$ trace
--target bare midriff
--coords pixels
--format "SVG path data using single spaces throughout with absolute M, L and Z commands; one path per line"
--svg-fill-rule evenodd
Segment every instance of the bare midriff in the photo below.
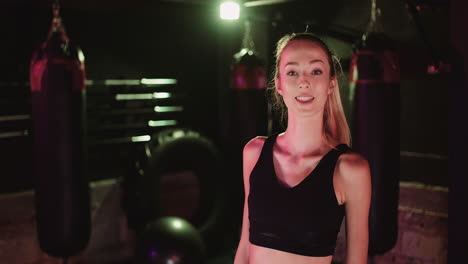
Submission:
M 273 264 L 286 264 L 284 263 L 293 264 L 330 264 L 332 260 L 332 256 L 318 257 L 314 257 L 299 255 L 277 250 L 258 246 L 250 244 L 249 251 L 249 264 L 266 264 L 264 263 Z

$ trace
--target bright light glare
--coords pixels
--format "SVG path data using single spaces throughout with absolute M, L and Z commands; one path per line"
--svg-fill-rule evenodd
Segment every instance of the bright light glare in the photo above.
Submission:
M 159 113 L 168 112 L 178 112 L 183 111 L 183 107 L 181 106 L 155 106 L 154 109 L 154 111 Z
M 173 132 L 173 137 L 175 138 L 179 138 L 184 136 L 185 134 L 186 133 L 182 130 L 177 130 Z
M 179 220 L 175 220 L 174 222 L 173 220 L 173 225 L 176 229 L 180 229 L 182 226 L 182 222 Z
M 149 135 L 145 135 L 141 136 L 134 136 L 131 138 L 132 142 L 145 142 L 151 140 L 151 136 Z
M 177 82 L 177 80 L 175 79 L 152 79 L 145 78 L 141 79 L 141 84 L 154 85 L 163 85 L 176 84 Z
M 117 101 L 128 100 L 145 100 L 158 99 L 162 99 L 171 98 L 172 94 L 168 92 L 155 92 L 153 93 L 148 93 L 128 94 L 116 94 L 115 98 Z
M 153 94 L 149 93 L 142 93 L 140 94 L 116 94 L 115 98 L 117 101 L 130 100 L 150 100 L 154 98 Z
M 221 19 L 228 20 L 235 20 L 239 19 L 240 12 L 240 8 L 239 4 L 231 1 L 227 1 L 229 2 L 223 2 L 220 6 L 220 15 Z
M 172 96 L 171 93 L 165 92 L 154 92 L 153 94 L 153 98 L 162 99 L 166 98 L 170 98 Z
M 83 53 L 80 48 L 79 50 L 78 48 L 78 58 L 80 62 L 84 62 L 85 58 Z
M 148 126 L 153 127 L 158 127 L 169 126 L 176 125 L 177 123 L 177 121 L 175 120 L 152 120 L 148 121 Z

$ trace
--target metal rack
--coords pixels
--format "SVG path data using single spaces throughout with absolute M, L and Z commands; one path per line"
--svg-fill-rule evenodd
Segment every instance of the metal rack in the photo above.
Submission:
M 176 79 L 162 78 L 152 79 L 145 78 L 141 79 L 122 79 L 86 80 L 87 121 L 88 169 L 90 180 L 95 180 L 120 177 L 125 173 L 125 167 L 133 158 L 135 146 L 149 141 L 163 129 L 170 127 L 183 126 L 186 122 L 185 110 L 186 106 L 186 96 Z M 0 100 L 0 173 L 4 182 L 0 188 L 0 193 L 31 189 L 34 182 L 32 175 L 32 155 L 33 147 L 31 117 L 31 96 L 28 82 L 2 82 L 0 86 L 2 93 Z

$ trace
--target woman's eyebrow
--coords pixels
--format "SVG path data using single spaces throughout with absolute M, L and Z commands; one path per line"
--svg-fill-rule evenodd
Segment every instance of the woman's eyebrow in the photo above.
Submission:
M 325 63 L 323 61 L 319 59 L 317 59 L 309 61 L 309 64 L 317 63 L 317 62 L 321 63 Z
M 323 61 L 319 59 L 317 59 L 309 61 L 309 64 L 318 63 L 323 63 L 321 64 L 325 63 Z M 293 62 L 289 62 L 285 64 L 285 66 L 292 65 L 299 65 L 299 63 L 297 62 L 291 61 Z
M 297 62 L 289 62 L 285 64 L 285 66 L 292 65 L 299 65 L 299 63 Z

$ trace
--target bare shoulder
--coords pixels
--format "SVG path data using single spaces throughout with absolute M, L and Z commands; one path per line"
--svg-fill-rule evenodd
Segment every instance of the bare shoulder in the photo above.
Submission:
M 246 144 L 244 147 L 243 153 L 244 157 L 248 156 L 250 158 L 257 156 L 258 157 L 263 147 L 264 143 L 267 138 L 267 137 L 262 136 L 258 136 L 252 139 L 248 142 Z
M 267 137 L 266 137 L 259 136 L 252 139 L 244 146 L 243 153 L 243 173 L 245 180 L 249 176 L 259 157 L 265 141 Z
M 340 156 L 337 162 L 337 167 L 339 174 L 344 182 L 357 182 L 368 181 L 370 176 L 370 172 L 369 165 L 368 161 L 361 155 L 354 152 L 345 153 Z
M 342 186 L 343 201 L 351 208 L 359 204 L 368 204 L 371 193 L 371 178 L 369 164 L 367 160 L 362 156 L 360 154 L 351 152 L 342 154 L 338 159 L 336 168 L 338 171 L 338 175 L 337 179 L 339 183 L 339 186 Z

